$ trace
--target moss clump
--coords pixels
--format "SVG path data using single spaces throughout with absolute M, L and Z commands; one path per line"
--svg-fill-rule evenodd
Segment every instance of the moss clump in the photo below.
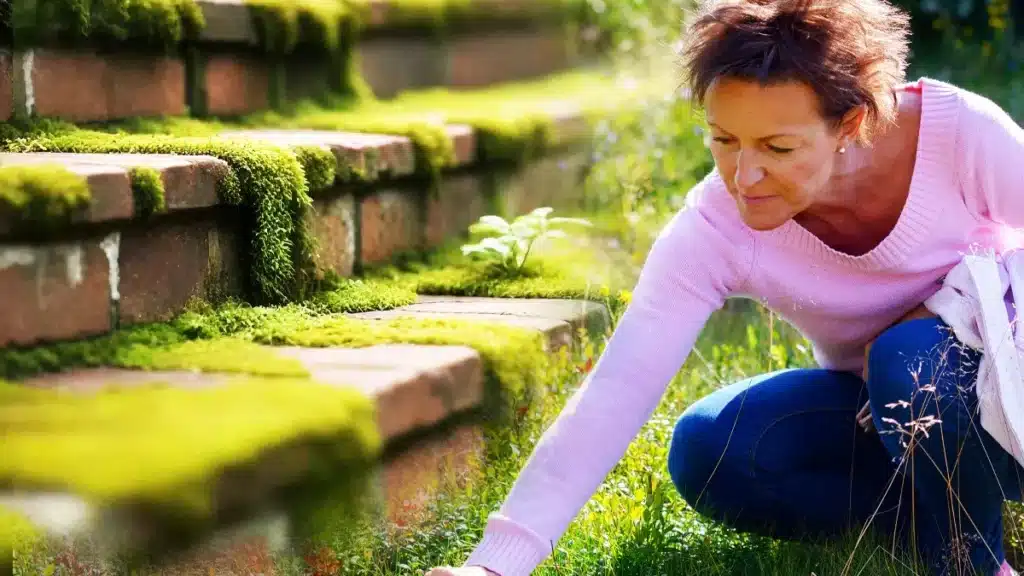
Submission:
M 292 249 L 298 235 L 304 232 L 304 222 L 299 218 L 311 203 L 303 170 L 295 154 L 279 147 L 250 142 L 238 142 L 227 140 L 146 135 L 111 134 L 82 130 L 36 136 L 7 142 L 7 150 L 17 152 L 138 153 L 160 153 L 190 155 L 211 155 L 226 161 L 232 170 L 219 184 L 218 192 L 223 203 L 244 206 L 249 222 L 250 293 L 255 301 L 263 303 L 280 303 L 288 301 L 298 290 L 295 257 Z
M 354 313 L 392 309 L 416 303 L 417 297 L 416 292 L 392 283 L 373 280 L 335 278 L 327 282 L 328 288 L 317 293 L 306 302 L 306 306 L 321 313 Z
M 14 555 L 37 541 L 40 537 L 39 530 L 25 518 L 19 514 L 4 508 L 0 506 L 0 570 L 9 568 L 12 564 Z
M 38 165 L 8 166 L 0 167 L 0 222 L 7 222 L 15 232 L 36 234 L 54 231 L 71 222 L 73 217 L 82 213 L 93 200 L 86 179 L 57 164 Z
M 165 190 L 160 172 L 152 168 L 146 167 L 136 167 L 131 169 L 130 174 L 133 195 L 134 213 L 136 217 L 148 217 L 166 210 Z
M 49 46 L 91 46 L 123 48 L 126 43 L 139 47 L 169 52 L 185 40 L 197 38 L 205 24 L 201 11 L 194 0 L 37 0 L 29 2 L 14 1 L 11 18 L 14 45 L 20 47 Z
M 309 46 L 321 49 L 330 53 L 338 53 L 343 47 L 342 36 L 354 15 L 343 0 L 245 0 L 251 12 L 261 45 L 265 51 L 271 54 L 286 54 L 294 52 L 299 46 Z
M 147 370 L 175 370 L 234 373 L 273 377 L 289 377 L 300 378 L 309 376 L 308 370 L 296 359 L 277 355 L 271 351 L 250 341 L 228 337 L 209 340 L 193 340 L 152 347 L 139 347 L 121 358 L 120 366 L 126 368 L 137 368 Z
M 68 490 L 97 503 L 131 503 L 154 509 L 166 509 L 172 516 L 202 519 L 214 511 L 218 483 L 227 470 L 258 472 L 261 459 L 287 447 L 306 446 L 315 465 L 336 470 L 375 457 L 380 445 L 373 402 L 356 389 L 321 384 L 304 379 L 260 378 L 244 377 L 220 386 L 193 390 L 157 385 L 108 390 L 94 394 L 78 394 L 0 384 L 0 425 L 4 438 L 4 457 L 0 463 L 0 483 L 12 487 Z M 273 490 L 279 486 L 260 486 L 256 489 Z
M 337 177 L 338 160 L 330 150 L 314 146 L 296 146 L 292 149 L 303 169 L 311 193 L 319 192 L 330 188 L 334 183 Z

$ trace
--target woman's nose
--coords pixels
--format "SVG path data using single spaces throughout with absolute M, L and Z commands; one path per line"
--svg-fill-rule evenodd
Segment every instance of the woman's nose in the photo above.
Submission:
M 748 188 L 757 184 L 760 180 L 764 178 L 764 170 L 757 161 L 754 154 L 741 151 L 738 156 L 736 171 L 734 178 L 735 185 L 740 189 Z

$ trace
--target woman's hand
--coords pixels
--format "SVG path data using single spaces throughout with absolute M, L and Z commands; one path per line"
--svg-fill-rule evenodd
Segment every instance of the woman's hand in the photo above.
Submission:
M 921 304 L 909 312 L 892 325 L 894 325 L 913 320 L 933 317 L 937 316 Z M 870 408 L 870 402 L 867 402 L 860 410 L 856 417 L 857 422 L 864 430 L 869 432 L 874 429 L 874 425 Z M 865 382 L 868 380 L 868 359 L 870 355 L 870 351 L 875 339 L 873 339 L 866 344 L 864 357 L 865 361 L 862 375 Z
M 433 569 L 424 576 L 500 576 L 491 571 L 481 567 L 466 567 L 458 568 L 443 567 Z

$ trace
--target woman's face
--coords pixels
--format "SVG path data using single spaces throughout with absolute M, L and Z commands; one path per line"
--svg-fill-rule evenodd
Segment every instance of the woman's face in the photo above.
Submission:
M 763 86 L 755 81 L 721 78 L 712 84 L 705 98 L 705 108 L 710 134 L 710 148 L 717 167 L 737 205 L 744 222 L 754 230 L 772 230 L 816 203 L 823 195 L 834 169 L 838 149 L 848 143 L 820 114 L 817 96 L 805 83 L 791 82 Z

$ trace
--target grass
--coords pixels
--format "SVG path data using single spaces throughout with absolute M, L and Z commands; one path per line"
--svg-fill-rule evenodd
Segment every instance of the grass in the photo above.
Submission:
M 10 570 L 13 558 L 26 547 L 31 546 L 38 537 L 38 531 L 26 518 L 15 512 L 0 507 L 0 570 Z
M 535 573 L 546 576 L 570 574 L 606 575 L 691 574 L 731 576 L 739 574 L 758 575 L 839 574 L 852 553 L 854 574 L 913 575 L 874 544 L 861 543 L 854 553 L 853 542 L 811 544 L 782 542 L 740 534 L 698 516 L 675 493 L 664 465 L 675 420 L 685 407 L 720 385 L 770 369 L 806 365 L 811 361 L 805 344 L 791 329 L 765 321 L 765 313 L 748 305 L 716 313 L 688 363 L 670 385 L 664 399 L 623 458 L 576 518 L 552 555 Z M 418 573 L 438 565 L 459 565 L 478 542 L 489 514 L 500 505 L 540 436 L 558 414 L 600 352 L 599 342 L 588 342 L 577 355 L 562 354 L 552 367 L 545 395 L 535 398 L 529 409 L 520 411 L 514 425 L 487 429 L 487 452 L 475 482 L 437 497 L 430 507 L 427 523 L 410 528 L 383 527 L 367 517 L 326 543 L 349 574 L 384 576 Z M 280 573 L 291 576 L 309 569 L 301 558 L 289 557 L 280 559 Z

